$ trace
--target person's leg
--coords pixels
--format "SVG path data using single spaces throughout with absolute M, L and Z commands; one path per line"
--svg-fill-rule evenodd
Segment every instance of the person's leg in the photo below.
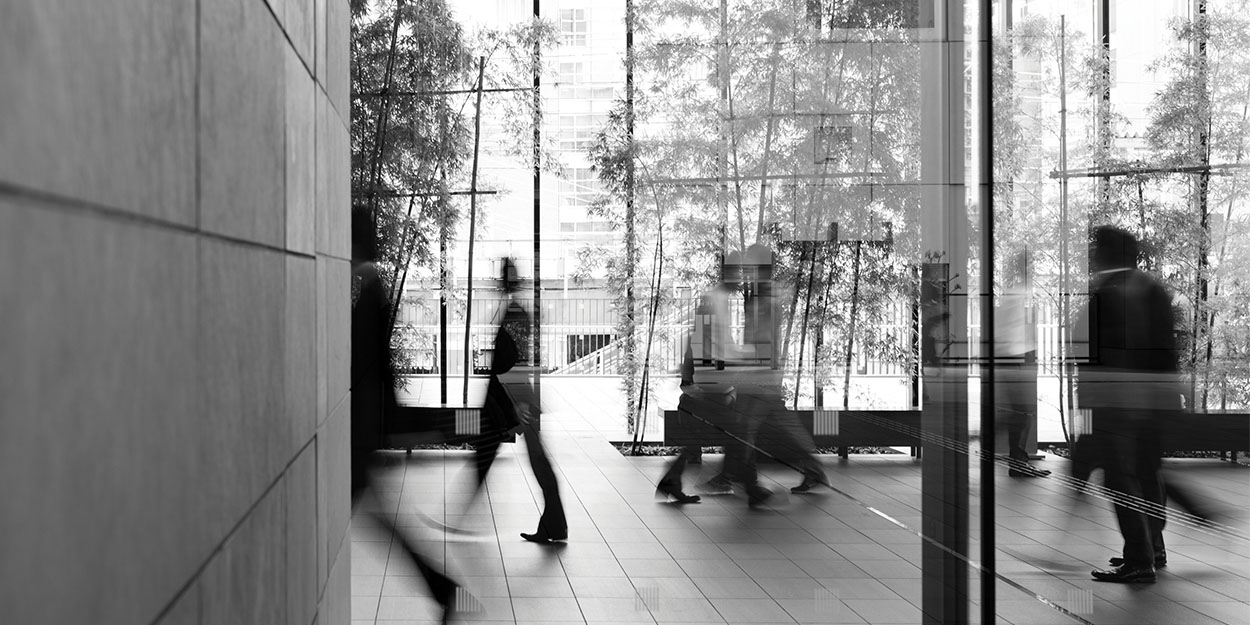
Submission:
M 455 581 L 438 570 L 433 561 L 421 554 L 418 544 L 397 527 L 394 517 L 389 514 L 375 511 L 370 514 L 387 533 L 400 542 L 406 554 L 414 564 L 425 581 L 433 599 L 437 600 L 443 611 L 442 619 L 445 623 L 455 608 L 453 603 L 458 585 Z M 371 486 L 374 480 L 369 476 L 364 484 L 352 488 L 352 509 L 357 510 L 363 498 L 376 496 Z
M 687 446 L 681 448 L 681 450 L 675 458 L 670 462 L 666 471 L 659 483 L 671 485 L 680 491 L 683 485 L 684 472 L 689 461 L 693 454 L 691 447 Z
M 552 464 L 546 452 L 539 432 L 530 425 L 526 425 L 523 431 L 528 458 L 534 475 L 542 491 L 544 499 L 544 510 L 540 518 L 538 528 L 535 534 L 527 535 L 527 540 L 534 540 L 528 536 L 543 539 L 537 542 L 549 540 L 563 540 L 567 538 L 568 529 L 567 522 L 560 495 L 558 481 Z
M 446 609 L 450 609 L 457 585 L 453 580 L 439 571 L 432 560 L 420 554 L 418 544 L 405 533 L 397 528 L 389 515 L 378 514 L 374 516 L 402 545 L 407 555 L 413 562 L 427 584 L 433 597 Z
M 657 496 L 672 497 L 677 503 L 698 503 L 701 498 L 696 495 L 688 495 L 684 493 L 682 484 L 685 469 L 690 459 L 700 453 L 700 448 L 693 446 L 685 446 L 670 463 L 666 472 L 657 485 Z
M 497 456 L 500 444 L 500 439 L 496 436 L 491 436 L 488 438 L 484 438 L 474 446 L 475 450 L 475 467 L 477 486 L 477 491 L 480 492 L 488 476 L 489 471 L 493 464 Z
M 749 505 L 754 506 L 762 503 L 771 497 L 772 492 L 759 484 L 756 460 L 758 453 L 758 435 L 764 423 L 762 415 L 755 411 L 748 404 L 736 406 L 738 429 L 737 436 L 741 439 L 733 467 L 729 465 L 727 455 L 726 474 L 731 481 L 741 484 L 747 495 Z
M 767 421 L 761 428 L 758 440 L 761 448 L 776 455 L 777 460 L 801 473 L 803 478 L 802 483 L 790 490 L 796 493 L 805 493 L 819 485 L 829 483 L 824 467 L 815 456 L 815 444 L 810 432 L 802 424 L 794 413 L 783 409 L 771 412 Z
M 1107 442 L 1111 456 L 1105 467 L 1107 486 L 1115 491 L 1117 498 L 1114 507 L 1120 531 L 1124 540 L 1122 557 L 1126 566 L 1137 568 L 1152 567 L 1154 554 L 1148 517 L 1140 511 L 1140 505 L 1145 498 L 1139 460 L 1139 433 L 1129 428 L 1109 436 Z
M 748 487 L 758 482 L 758 476 L 755 464 L 755 452 L 756 436 L 760 424 L 758 420 L 748 415 L 740 413 L 735 413 L 732 420 L 733 424 L 726 447 L 725 461 L 723 473 L 728 480 Z
M 1007 407 L 1013 412 L 1006 417 L 1009 453 L 1012 466 L 1021 468 L 1029 463 L 1029 456 L 1025 446 L 1029 435 L 1029 429 L 1026 416 L 1018 412 L 1019 406 L 1013 405 Z
M 1155 422 L 1152 418 L 1144 427 L 1139 438 L 1138 457 L 1138 473 L 1144 499 L 1152 510 L 1147 519 L 1154 562 L 1166 561 L 1166 550 L 1164 545 L 1163 530 L 1166 523 L 1166 487 L 1161 470 L 1162 442 Z

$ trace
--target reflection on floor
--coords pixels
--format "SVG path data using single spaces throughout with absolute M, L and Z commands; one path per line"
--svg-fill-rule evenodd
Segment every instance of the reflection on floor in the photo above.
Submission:
M 838 493 L 823 489 L 811 495 L 790 495 L 786 490 L 800 480 L 796 474 L 777 466 L 762 467 L 766 484 L 786 494 L 765 509 L 751 510 L 736 496 L 705 497 L 702 503 L 680 507 L 653 501 L 654 483 L 664 458 L 623 458 L 601 436 L 595 397 L 553 387 L 543 402 L 554 409 L 544 416 L 544 435 L 562 476 L 571 540 L 563 547 L 545 547 L 521 541 L 518 532 L 534 530 L 541 496 L 517 445 L 505 445 L 482 496 L 466 516 L 460 514 L 471 491 L 467 452 L 418 451 L 407 457 L 397 454 L 380 506 L 416 535 L 425 537 L 472 596 L 461 596 L 462 623 L 921 623 L 920 539 Z M 1091 581 L 1089 571 L 1117 552 L 1121 542 L 1108 504 L 1088 496 L 1080 500 L 1058 479 L 1008 480 L 1004 470 L 998 483 L 998 571 L 1013 584 L 998 583 L 999 623 L 1195 624 L 1250 623 L 1250 543 L 1173 523 L 1167 530 L 1169 564 L 1154 585 L 1125 586 Z M 433 604 L 404 554 L 358 510 L 352 524 L 352 623 L 405 624 L 434 622 Z M 827 469 L 835 487 L 911 528 L 920 528 L 920 466 L 913 458 L 902 456 L 854 456 L 845 464 L 826 456 Z M 1222 503 L 1241 537 L 1250 534 L 1250 469 L 1213 460 L 1168 461 L 1175 473 Z M 422 516 L 479 531 L 473 540 L 445 540 Z M 1049 456 L 1042 465 L 1063 475 L 1066 461 Z M 1082 620 L 1048 606 L 1033 595 L 1042 596 Z M 720 460 L 708 456 L 707 472 Z

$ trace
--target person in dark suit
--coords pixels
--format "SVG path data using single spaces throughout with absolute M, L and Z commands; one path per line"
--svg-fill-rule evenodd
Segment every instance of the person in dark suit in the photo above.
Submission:
M 1078 319 L 1074 337 L 1088 331 L 1089 363 L 1080 366 L 1078 393 L 1080 406 L 1092 410 L 1096 463 L 1103 468 L 1107 486 L 1117 492 L 1114 508 L 1124 544 L 1121 557 L 1111 559 L 1112 568 L 1092 571 L 1095 580 L 1126 583 L 1148 583 L 1156 581 L 1156 567 L 1167 563 L 1163 537 L 1164 515 L 1160 512 L 1166 496 L 1161 475 L 1161 421 L 1175 416 L 1181 407 L 1174 314 L 1168 290 L 1155 278 L 1137 268 L 1138 242 L 1134 236 L 1118 228 L 1102 225 L 1091 232 L 1091 301 Z M 1144 506 L 1155 512 L 1142 512 Z
M 533 318 L 514 296 L 521 288 L 513 259 L 503 258 L 501 284 L 508 298 L 496 335 L 487 392 L 483 410 L 486 425 L 481 439 L 474 444 L 478 486 L 480 490 L 497 455 L 500 442 L 515 432 L 523 432 L 529 463 L 544 496 L 544 508 L 536 532 L 519 534 L 526 541 L 544 544 L 567 540 L 568 528 L 555 470 L 545 450 L 537 423 L 540 408 L 534 346 Z
M 353 509 L 370 493 L 373 471 L 381 461 L 376 451 L 383 447 L 384 422 L 396 411 L 395 376 L 391 360 L 389 299 L 375 263 L 377 255 L 375 228 L 368 213 L 359 211 L 353 214 L 353 252 L 351 294 L 352 304 L 351 337 L 351 482 Z M 423 577 L 433 597 L 442 608 L 444 624 L 453 616 L 457 582 L 439 572 L 431 559 L 421 553 L 421 546 L 405 533 L 398 530 L 391 515 L 375 514 L 377 522 L 398 540 Z

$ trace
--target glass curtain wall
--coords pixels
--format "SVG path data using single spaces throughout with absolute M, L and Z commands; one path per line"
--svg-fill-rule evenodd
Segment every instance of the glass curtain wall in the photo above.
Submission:
M 1225 622 L 1206 602 L 1235 598 L 1232 562 L 1244 562 L 1244 536 L 1215 520 L 1228 498 L 1217 487 L 1227 476 L 1218 462 L 1193 460 L 1221 447 L 1220 437 L 1243 438 L 1230 424 L 1244 422 L 1246 409 L 1244 331 L 1233 327 L 1248 301 L 1237 288 L 1247 269 L 1232 251 L 1246 244 L 1245 169 L 1247 54 L 1239 39 L 1247 24 L 1246 3 L 1233 0 L 1154 2 L 1000 0 L 994 3 L 993 81 L 993 295 L 976 298 L 979 306 L 994 306 L 993 384 L 972 387 L 974 392 L 992 387 L 996 462 L 1003 466 L 992 500 L 999 619 L 1008 622 Z M 1147 576 L 1157 585 L 1094 582 L 1090 570 L 1113 570 L 1110 558 L 1130 558 L 1133 522 L 1150 532 L 1156 568 Z M 1114 263 L 1105 259 L 1106 239 L 1090 235 L 1096 227 L 1114 227 L 1137 246 Z M 1180 607 L 1156 601 L 1181 589 L 1193 591 Z M 1141 294 L 1149 283 L 1161 289 L 1153 299 Z M 1167 520 L 1162 534 L 1151 530 Z
M 765 387 L 821 449 L 911 453 L 915 460 L 877 464 L 874 482 L 833 480 L 834 497 L 791 521 L 822 526 L 831 542 L 854 532 L 872 541 L 842 545 L 859 572 L 915 605 L 902 622 L 1100 623 L 1150 618 L 1149 605 L 1089 578 L 1123 543 L 1111 505 L 1118 491 L 1071 462 L 1081 437 L 1094 433 L 1099 404 L 1088 395 L 1099 356 L 1091 332 L 1090 228 L 1114 225 L 1141 242 L 1136 264 L 1168 290 L 1177 355 L 1178 409 L 1192 415 L 1244 414 L 1250 398 L 1246 173 L 1243 162 L 1250 64 L 1245 1 L 1207 0 L 1134 3 L 1094 0 L 899 1 L 813 0 L 624 1 L 449 2 L 480 55 L 482 92 L 463 95 L 468 120 L 480 113 L 475 166 L 456 180 L 458 224 L 446 233 L 441 257 L 411 268 L 399 319 L 410 373 L 409 401 L 458 406 L 478 404 L 504 296 L 498 285 L 502 257 L 513 257 L 538 320 L 541 375 L 594 380 L 609 398 L 622 441 L 663 443 L 667 437 L 656 407 L 676 402 L 685 363 L 696 381 Z M 1179 560 L 1188 545 L 1223 545 L 1237 537 L 1188 511 L 1168 508 Z M 862 584 L 832 581 L 818 598 L 823 618 L 864 617 L 849 604 Z M 1176 435 L 1180 449 L 1217 444 Z

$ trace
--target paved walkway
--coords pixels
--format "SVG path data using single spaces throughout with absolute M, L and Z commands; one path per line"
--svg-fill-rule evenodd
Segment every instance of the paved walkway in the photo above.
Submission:
M 544 435 L 562 478 L 571 540 L 563 547 L 545 547 L 521 541 L 517 532 L 534 530 L 541 498 L 519 445 L 505 445 L 482 496 L 466 516 L 459 515 L 472 491 L 468 452 L 421 451 L 395 457 L 379 507 L 430 544 L 474 598 L 462 601 L 463 623 L 920 623 L 920 539 L 850 499 L 848 495 L 911 528 L 920 528 L 920 465 L 908 456 L 853 456 L 845 464 L 827 456 L 828 472 L 839 491 L 798 496 L 783 491 L 799 479 L 793 472 L 774 466 L 763 467 L 763 480 L 786 493 L 767 508 L 751 511 L 738 496 L 705 497 L 703 503 L 681 507 L 653 501 L 654 484 L 665 458 L 624 458 L 607 443 L 603 433 L 604 397 L 592 384 L 544 387 Z M 1087 573 L 1117 551 L 1120 540 L 1109 505 L 1095 498 L 1078 499 L 1059 479 L 1008 480 L 1004 474 L 998 482 L 998 571 L 1011 582 L 998 584 L 998 622 L 1020 625 L 1059 623 L 1250 624 L 1250 542 L 1207 530 L 1168 525 L 1169 563 L 1156 585 L 1128 586 L 1093 582 Z M 434 622 L 433 604 L 411 566 L 370 517 L 357 511 L 352 526 L 352 623 L 396 625 Z M 1220 501 L 1234 516 L 1232 532 L 1250 536 L 1250 468 L 1212 460 L 1168 461 L 1178 475 Z M 448 541 L 424 524 L 418 512 L 427 515 L 481 531 L 475 541 Z M 1050 456 L 1043 464 L 1060 475 L 1066 471 L 1066 461 Z M 1069 611 L 1069 616 L 1037 599 L 1036 594 Z

